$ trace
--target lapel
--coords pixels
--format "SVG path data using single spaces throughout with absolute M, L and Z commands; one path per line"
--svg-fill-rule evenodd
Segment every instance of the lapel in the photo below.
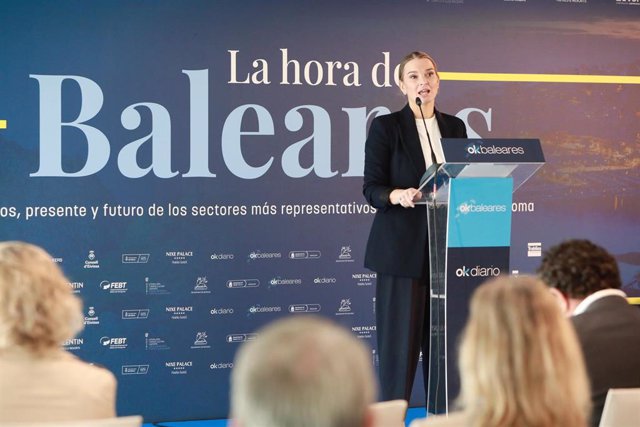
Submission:
M 408 104 L 399 112 L 398 119 L 398 123 L 400 130 L 401 144 L 406 154 L 410 159 L 414 167 L 415 172 L 418 177 L 420 177 L 426 172 L 426 167 L 414 116 L 409 104 Z
M 451 129 L 449 127 L 442 114 L 436 109 L 435 112 L 436 119 L 442 138 L 446 138 L 452 135 Z

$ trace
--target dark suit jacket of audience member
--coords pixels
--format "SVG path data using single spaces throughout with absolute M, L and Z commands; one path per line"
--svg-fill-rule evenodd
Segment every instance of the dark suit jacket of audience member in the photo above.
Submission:
M 598 426 L 606 397 L 609 388 L 627 388 L 640 387 L 640 308 L 629 304 L 624 298 L 617 296 L 607 296 L 595 301 L 582 313 L 572 318 L 581 345 L 584 352 L 587 369 L 591 383 L 593 407 L 592 426 Z

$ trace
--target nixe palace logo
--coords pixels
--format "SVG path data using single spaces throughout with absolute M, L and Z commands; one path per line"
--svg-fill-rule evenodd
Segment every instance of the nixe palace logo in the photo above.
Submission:
M 166 251 L 164 256 L 170 260 L 171 264 L 176 264 L 181 265 L 188 264 L 189 260 L 193 257 L 193 251 Z

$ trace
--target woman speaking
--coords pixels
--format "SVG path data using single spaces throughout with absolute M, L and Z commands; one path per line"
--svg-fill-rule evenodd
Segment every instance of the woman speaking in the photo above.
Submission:
M 415 202 L 423 196 L 418 189 L 420 180 L 429 166 L 443 161 L 441 138 L 466 138 L 466 129 L 462 120 L 436 110 L 435 103 L 440 81 L 436 63 L 426 52 L 412 52 L 403 58 L 398 68 L 399 85 L 408 102 L 402 110 L 375 118 L 372 122 L 366 142 L 363 193 L 369 204 L 377 209 L 368 240 L 364 265 L 377 273 L 376 306 L 377 341 L 379 357 L 379 371 L 382 400 L 402 399 L 409 400 L 421 348 L 424 355 L 425 390 L 428 390 L 429 330 L 429 259 L 426 209 L 415 209 Z

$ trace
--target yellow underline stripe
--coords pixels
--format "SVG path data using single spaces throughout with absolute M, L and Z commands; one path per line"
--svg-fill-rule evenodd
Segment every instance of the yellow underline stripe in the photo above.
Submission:
M 0 129 L 6 129 L 7 127 L 7 121 L 5 120 L 0 120 Z
M 627 299 L 630 304 L 639 305 L 640 305 L 640 297 L 628 297 Z
M 590 75 L 552 74 L 525 74 L 503 73 L 482 73 L 460 72 L 440 72 L 439 74 L 442 80 L 473 81 L 519 82 L 539 82 L 562 83 L 594 83 L 617 84 L 640 84 L 640 76 Z

